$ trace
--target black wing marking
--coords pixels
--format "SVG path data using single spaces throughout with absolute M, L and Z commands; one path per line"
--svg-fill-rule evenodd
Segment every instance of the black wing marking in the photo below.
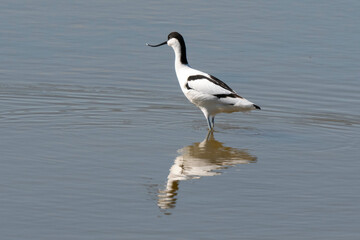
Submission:
M 217 78 L 211 75 L 208 75 L 211 77 L 209 77 L 202 75 L 193 75 L 188 77 L 188 81 L 193 81 L 201 79 L 206 79 L 212 83 L 219 86 L 224 89 L 231 92 L 232 93 L 224 94 L 213 94 L 213 96 L 215 96 L 219 98 L 224 98 L 228 97 L 233 98 L 242 98 L 240 99 L 244 98 L 240 96 L 226 84 Z M 185 86 L 188 90 L 192 89 L 187 83 Z
M 211 77 L 209 77 L 202 75 L 193 75 L 188 77 L 188 81 L 196 80 L 201 79 L 206 79 L 215 84 L 231 92 L 235 93 L 229 86 L 217 78 L 211 75 L 208 75 Z
M 244 98 L 235 93 L 230 93 L 232 94 L 215 94 L 214 96 L 218 97 L 219 99 L 222 98 L 230 97 L 231 98 Z
M 185 86 L 188 90 L 191 90 L 192 89 L 188 84 L 187 82 Z

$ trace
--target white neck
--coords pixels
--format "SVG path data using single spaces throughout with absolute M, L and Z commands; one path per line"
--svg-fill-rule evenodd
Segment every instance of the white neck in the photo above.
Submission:
M 179 48 L 175 47 L 173 47 L 173 48 L 175 55 L 175 70 L 179 80 L 180 74 L 180 72 L 185 69 L 189 67 L 189 65 L 187 64 L 183 64 L 181 61 L 181 49 L 179 45 Z
M 183 65 L 188 65 L 188 63 L 186 57 L 186 48 L 185 43 L 183 43 L 181 44 L 178 39 L 174 38 L 171 39 L 166 43 L 173 48 L 175 55 L 175 68 L 177 68 Z

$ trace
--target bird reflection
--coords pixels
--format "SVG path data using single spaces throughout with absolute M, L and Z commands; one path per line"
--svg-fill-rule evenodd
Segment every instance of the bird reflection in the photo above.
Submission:
M 170 170 L 165 190 L 159 190 L 158 197 L 158 206 L 162 209 L 168 209 L 176 207 L 177 196 L 179 188 L 179 182 L 183 180 L 196 179 L 205 176 L 213 176 L 222 174 L 218 170 L 227 168 L 238 164 L 251 163 L 256 162 L 257 160 L 256 156 L 250 155 L 247 151 L 225 146 L 220 142 L 215 139 L 212 131 L 211 130 L 202 142 L 193 144 L 185 147 L 179 150 L 179 155 L 175 160 Z

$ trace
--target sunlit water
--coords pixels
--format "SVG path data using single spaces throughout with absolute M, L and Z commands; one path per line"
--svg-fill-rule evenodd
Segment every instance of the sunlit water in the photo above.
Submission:
M 3 1 L 0 10 L 0 225 L 1 239 L 271 239 L 359 239 L 360 204 L 359 178 L 360 112 L 360 62 L 360 4 L 356 1 L 236 1 L 122 1 L 57 1 Z M 185 37 L 190 64 L 225 81 L 242 96 L 261 106 L 262 110 L 244 114 L 217 115 L 214 135 L 208 135 L 206 121 L 201 112 L 189 103 L 181 93 L 174 71 L 172 49 L 166 46 L 154 49 L 145 46 L 145 42 L 158 43 L 164 41 L 170 31 L 179 31 Z

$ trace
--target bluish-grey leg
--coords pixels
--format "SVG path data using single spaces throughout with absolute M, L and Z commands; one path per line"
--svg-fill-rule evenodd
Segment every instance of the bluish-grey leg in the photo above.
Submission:
M 207 121 L 209 129 L 210 130 L 212 130 L 212 128 L 210 116 L 207 117 Z
M 214 127 L 214 120 L 215 116 L 212 116 L 212 120 L 211 118 L 212 122 L 212 130 Z

